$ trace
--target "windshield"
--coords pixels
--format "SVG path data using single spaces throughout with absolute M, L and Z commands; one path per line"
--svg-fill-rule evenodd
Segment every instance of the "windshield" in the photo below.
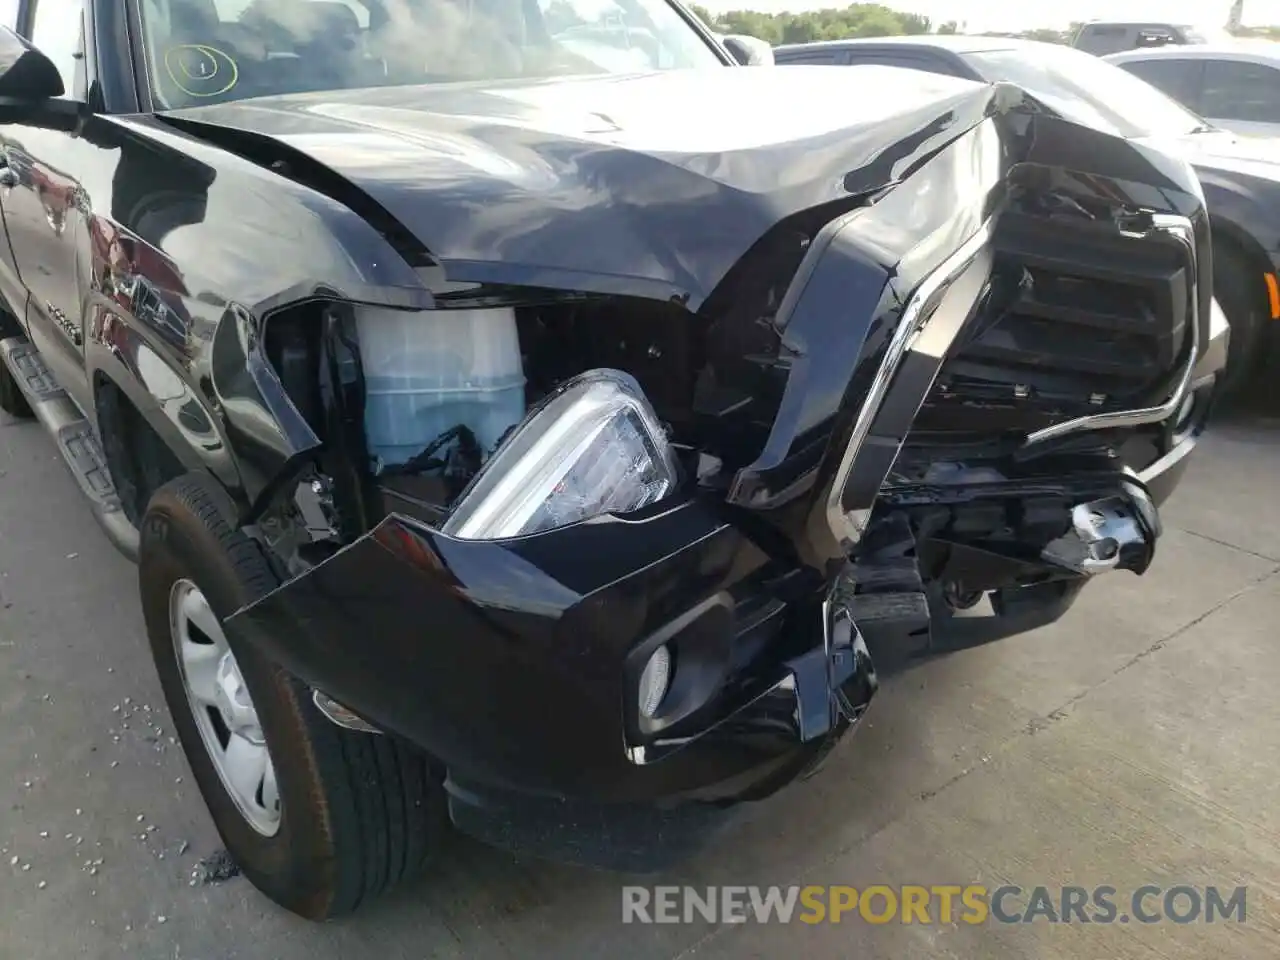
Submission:
M 620 73 L 724 65 L 718 55 L 666 0 L 142 0 L 143 30 L 154 94 L 162 107 L 177 108 L 265 95 L 470 80 L 555 77 L 597 73 Z
M 1064 118 L 1128 138 L 1180 136 L 1206 128 L 1205 121 L 1133 74 L 1091 55 L 1075 49 L 1046 44 L 1029 48 L 966 53 L 965 57 L 987 80 L 1011 82 L 1021 87 Z

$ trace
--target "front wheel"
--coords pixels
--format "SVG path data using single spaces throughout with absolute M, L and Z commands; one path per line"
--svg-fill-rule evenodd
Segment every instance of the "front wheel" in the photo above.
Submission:
M 1214 292 L 1231 327 L 1231 334 L 1226 365 L 1218 388 L 1221 395 L 1230 396 L 1240 393 L 1261 366 L 1261 341 L 1265 322 L 1265 313 L 1259 289 L 1259 278 L 1238 255 L 1227 249 L 1220 250 L 1214 250 Z
M 225 845 L 246 876 L 273 901 L 309 919 L 324 919 L 344 913 L 420 872 L 439 845 L 445 825 L 443 787 L 428 760 L 389 737 L 343 730 L 320 715 L 304 685 L 222 630 L 224 618 L 267 593 L 279 583 L 257 544 L 229 523 L 230 506 L 213 480 L 192 473 L 166 484 L 151 498 L 140 529 L 139 581 L 147 633 L 168 706 L 194 776 Z
M 0 408 L 12 416 L 23 419 L 28 419 L 32 417 L 33 413 L 17 382 L 8 368 L 4 363 L 0 361 Z
M 0 360 L 0 409 L 17 418 L 26 419 L 33 417 L 33 413 L 17 381 L 4 362 Z M 23 331 L 17 320 L 6 310 L 0 307 L 0 339 L 23 335 Z

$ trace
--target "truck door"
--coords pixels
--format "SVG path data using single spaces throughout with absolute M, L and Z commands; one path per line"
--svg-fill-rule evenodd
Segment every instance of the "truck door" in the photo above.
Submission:
M 78 171 L 98 149 L 70 133 L 18 124 L 5 127 L 4 161 L 10 186 L 0 187 L 0 199 L 18 276 L 29 295 L 26 320 L 28 335 L 61 386 L 83 411 L 91 410 L 91 398 L 84 371 L 83 354 L 84 330 L 77 248 L 88 245 L 87 200 Z M 53 61 L 62 75 L 68 99 L 87 99 L 85 64 L 85 10 L 83 0 L 27 0 L 21 24 L 30 41 Z
M 5 227 L 5 236 L 0 239 L 0 297 L 21 326 L 25 327 L 25 317 L 27 294 L 18 273 L 17 267 Z M 22 175 L 20 171 L 7 169 L 4 165 L 4 158 L 9 155 L 11 146 L 15 143 L 11 130 L 0 124 L 0 225 L 3 225 L 3 205 Z M 0 25 L 18 31 L 18 10 L 15 2 L 10 9 L 0 10 Z

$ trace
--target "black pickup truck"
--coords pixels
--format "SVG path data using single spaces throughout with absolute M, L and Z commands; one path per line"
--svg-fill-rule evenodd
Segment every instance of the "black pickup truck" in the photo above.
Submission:
M 877 688 L 873 652 L 928 647 L 931 622 L 988 595 L 997 619 L 1022 626 L 1059 617 L 1095 575 L 1148 569 L 1161 531 L 1158 508 L 1176 484 L 1207 417 L 1229 332 L 1212 302 L 1210 234 L 1199 184 L 1186 162 L 1034 110 L 1018 89 L 877 66 L 809 71 L 743 65 L 685 9 L 662 0 L 619 0 L 616 23 L 588 5 L 388 0 L 22 0 L 15 31 L 0 30 L 1 406 L 46 426 L 112 540 L 136 562 L 148 639 L 180 740 L 218 829 L 250 880 L 282 905 L 314 919 L 347 911 L 426 866 L 448 824 L 508 849 L 625 870 L 654 869 L 710 838 L 735 809 L 810 773 L 865 712 Z

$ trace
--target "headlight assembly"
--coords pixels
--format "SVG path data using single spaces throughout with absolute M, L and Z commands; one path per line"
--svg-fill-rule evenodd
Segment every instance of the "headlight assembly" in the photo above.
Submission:
M 677 463 L 664 431 L 636 380 L 624 372 L 599 368 L 570 379 L 547 398 L 504 441 L 462 496 L 441 531 L 461 539 L 502 539 L 549 530 L 606 513 L 628 513 L 659 500 L 674 489 L 678 481 Z

